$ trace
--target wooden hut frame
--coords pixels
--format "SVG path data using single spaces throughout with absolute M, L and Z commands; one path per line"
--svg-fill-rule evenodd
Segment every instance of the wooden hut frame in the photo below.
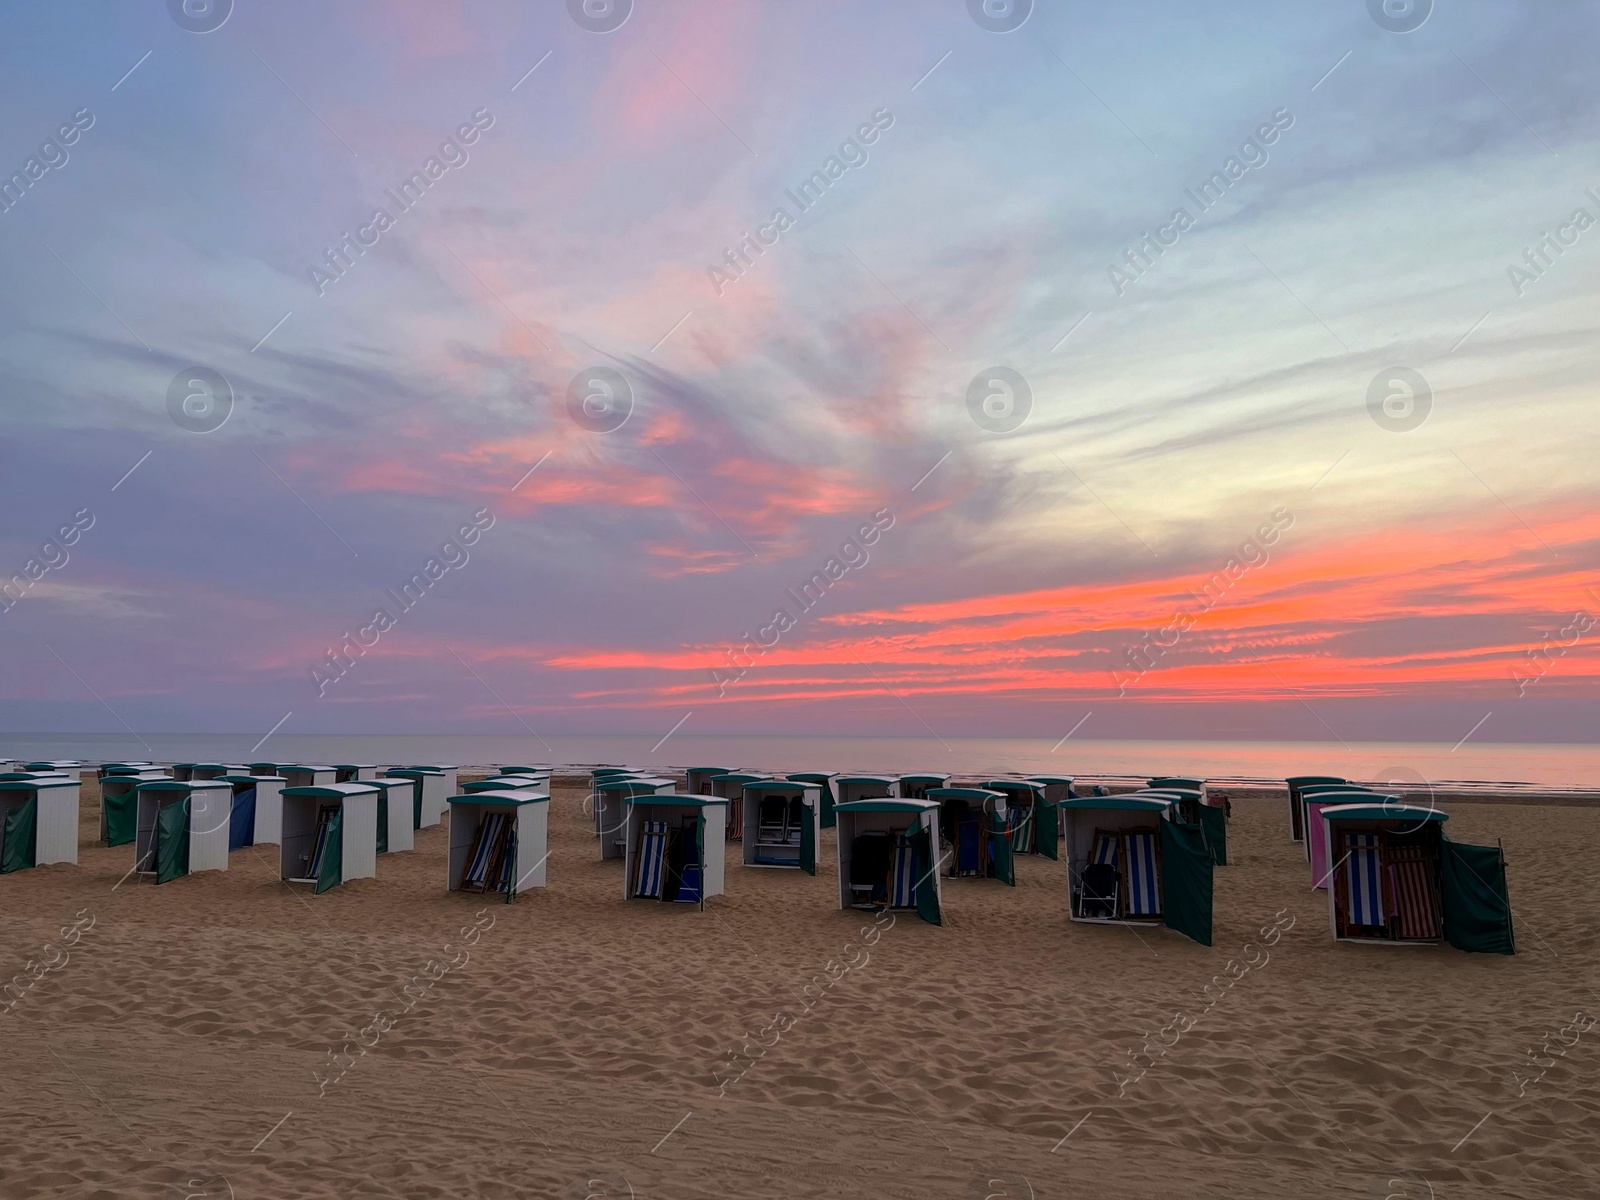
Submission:
M 623 883 L 624 899 L 682 900 L 690 880 L 686 867 L 677 873 L 682 885 L 673 895 L 674 869 L 657 862 L 653 890 L 646 886 L 641 869 L 651 867 L 650 840 L 656 827 L 664 827 L 667 841 L 663 852 L 669 864 L 678 849 L 686 861 L 691 845 L 699 861 L 697 903 L 702 910 L 707 899 L 724 893 L 726 826 L 729 805 L 726 798 L 677 793 L 662 795 L 639 795 L 627 799 Z
M 1350 781 L 1338 777 L 1326 776 L 1300 776 L 1286 778 L 1287 798 L 1291 841 L 1302 842 L 1305 836 L 1305 815 L 1300 793 L 1306 785 L 1331 785 L 1348 786 Z
M 714 797 L 726 799 L 728 803 L 727 826 L 727 839 L 736 842 L 742 839 L 744 827 L 743 802 L 744 787 L 748 784 L 772 781 L 776 777 L 760 772 L 734 771 L 711 777 L 709 793 Z
M 545 792 L 513 789 L 470 793 L 450 798 L 450 845 L 448 863 L 448 891 L 504 892 L 509 903 L 519 891 L 547 885 L 549 795 Z
M 1010 886 L 1016 886 L 1007 798 L 1003 792 L 967 787 L 931 788 L 922 798 L 940 804 L 939 826 L 942 845 L 949 848 L 948 863 L 942 873 L 948 878 L 992 878 Z
M 135 868 L 141 876 L 158 877 L 159 816 L 165 808 L 188 801 L 189 809 L 187 828 L 187 868 L 179 874 L 190 874 L 206 870 L 227 870 L 228 863 L 233 787 L 220 779 L 154 780 L 139 784 L 135 792 L 137 805 L 135 847 Z
M 764 780 L 744 785 L 742 792 L 743 829 L 742 838 L 743 864 L 748 867 L 803 870 L 816 875 L 816 848 L 820 838 L 821 787 L 817 785 L 790 781 Z
M 33 773 L 35 777 L 30 779 L 10 779 L 0 782 L 0 871 L 7 859 L 15 858 L 19 865 L 38 866 L 59 863 L 78 864 L 77 840 L 81 781 L 78 774 Z M 31 854 L 21 847 L 15 856 L 6 852 L 5 831 L 13 816 L 30 803 L 34 806 Z M 19 827 L 12 836 L 21 836 Z
M 283 837 L 280 854 L 280 877 L 288 882 L 317 884 L 318 890 L 325 890 L 324 881 L 309 871 L 317 850 L 317 841 L 327 815 L 337 812 L 340 819 L 340 883 L 354 879 L 375 877 L 376 867 L 377 802 L 380 790 L 371 783 L 355 782 L 283 789 Z
M 941 847 L 939 825 L 940 805 L 937 801 L 874 797 L 836 803 L 839 909 L 914 909 L 931 924 L 942 924 Z
M 734 773 L 733 769 L 725 767 L 702 767 L 687 768 L 684 790 L 686 794 L 707 795 L 714 794 L 711 787 L 711 780 L 716 777 Z

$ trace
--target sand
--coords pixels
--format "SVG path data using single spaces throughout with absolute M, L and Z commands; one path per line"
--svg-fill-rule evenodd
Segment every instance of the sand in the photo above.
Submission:
M 1600 1015 L 1595 957 L 1600 901 L 1592 884 L 1600 814 L 1578 806 L 1450 805 L 1452 836 L 1505 843 L 1520 953 L 1508 959 L 1435 947 L 1337 947 L 1277 798 L 1235 802 L 1228 867 L 1217 872 L 1214 948 L 1171 934 L 1069 924 L 1062 865 L 1022 857 L 1015 890 L 990 881 L 946 881 L 943 929 L 903 915 L 886 931 L 836 907 L 832 831 L 824 832 L 819 878 L 728 864 L 728 893 L 701 911 L 621 900 L 620 864 L 600 863 L 576 787 L 555 790 L 549 887 L 507 904 L 444 891 L 444 829 L 420 832 L 415 852 L 379 858 L 378 875 L 315 897 L 276 881 L 275 846 L 235 852 L 228 869 L 156 886 L 127 879 L 132 847 L 94 847 L 99 791 L 86 783 L 80 866 L 41 868 L 0 879 L 0 978 L 46 955 L 58 963 L 0 1018 L 1 1197 L 700 1197 L 1531 1197 L 1600 1195 L 1600 1030 L 1573 1032 L 1575 1014 Z M 1128 1059 L 1182 1012 L 1199 1019 L 1138 1078 Z M 1199 990 L 1250 944 L 1251 967 L 1209 1009 Z M 61 927 L 94 919 L 60 963 Z M 1259 930 L 1292 921 L 1272 946 Z

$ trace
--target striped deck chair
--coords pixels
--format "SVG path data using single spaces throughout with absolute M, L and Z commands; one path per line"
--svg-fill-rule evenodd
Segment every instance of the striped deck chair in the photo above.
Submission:
M 909 908 L 915 906 L 916 863 L 914 851 L 909 837 L 902 833 L 897 837 L 891 871 L 889 904 L 891 908 Z
M 984 874 L 986 865 L 984 861 L 981 814 L 968 810 L 957 817 L 954 824 L 954 836 L 956 850 L 954 874 L 958 876 L 980 876 Z
M 1118 839 L 1115 834 L 1103 832 L 1096 830 L 1094 847 L 1089 860 L 1089 865 L 1108 865 L 1113 867 L 1117 866 L 1118 858 Z
M 1035 827 L 1033 806 L 1029 804 L 1012 807 L 1013 849 L 1015 853 L 1029 854 L 1035 851 Z
M 336 810 L 330 806 L 319 809 L 318 824 L 313 847 L 305 878 L 314 879 L 318 877 L 323 859 L 332 830 L 333 817 Z
M 666 821 L 645 821 L 639 847 L 635 892 L 635 898 L 660 898 L 665 872 L 665 862 L 668 826 Z
M 1138 832 L 1126 834 L 1127 859 L 1128 915 L 1139 917 L 1160 916 L 1162 911 L 1156 854 L 1157 834 L 1153 832 Z
M 1432 858 L 1424 846 L 1391 846 L 1388 853 L 1388 871 L 1394 910 L 1390 915 L 1398 917 L 1398 938 L 1430 941 L 1440 936 L 1441 917 L 1436 905 L 1432 880 Z
M 508 815 L 500 812 L 492 812 L 485 815 L 479 826 L 477 839 L 469 858 L 461 880 L 463 888 L 471 887 L 479 891 L 486 891 L 490 885 L 491 868 L 501 856 L 501 846 L 509 821 Z
M 1379 851 L 1379 836 L 1374 833 L 1353 833 L 1346 835 L 1348 854 L 1345 869 L 1345 879 L 1347 890 L 1347 918 L 1350 924 L 1361 926 L 1386 926 L 1386 920 L 1383 911 Z

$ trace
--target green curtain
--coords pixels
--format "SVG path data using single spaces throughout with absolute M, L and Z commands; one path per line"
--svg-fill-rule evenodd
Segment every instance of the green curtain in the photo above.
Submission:
M 1058 844 L 1060 815 L 1056 803 L 1041 798 L 1036 800 L 1034 805 L 1036 826 L 1036 852 L 1052 860 L 1059 860 Z
M 1453 842 L 1445 837 L 1441 844 L 1441 894 L 1445 938 L 1453 946 L 1463 950 L 1489 953 L 1514 954 L 1514 941 L 1503 854 L 1498 846 L 1480 846 Z
M 413 800 L 413 830 L 420 830 L 421 826 L 422 806 L 422 780 L 411 780 Z
M 0 837 L 0 874 L 35 867 L 36 861 L 37 795 L 30 795 L 26 802 L 6 813 Z
M 314 894 L 321 894 L 342 883 L 342 832 L 343 814 L 342 807 L 335 810 L 329 823 L 328 842 L 323 854 Z
M 1213 859 L 1199 825 L 1183 824 L 1163 819 L 1158 821 L 1161 844 L 1161 886 L 1164 923 L 1169 927 L 1204 945 L 1212 945 L 1213 887 Z
M 937 872 L 939 864 L 933 860 L 930 836 L 926 825 L 920 819 L 910 837 L 913 850 L 913 865 L 917 875 L 914 888 L 915 905 L 919 916 L 930 924 L 943 925 L 937 890 Z
M 156 819 L 156 883 L 160 884 L 187 875 L 189 870 L 191 799 L 185 795 L 181 800 L 158 807 Z
M 704 911 L 708 882 L 708 866 L 706 857 L 705 838 L 706 819 L 702 810 L 697 818 L 696 831 L 700 877 L 699 882 L 699 908 Z
M 108 846 L 116 846 L 133 843 L 136 838 L 137 792 L 131 788 L 121 793 L 107 797 L 103 801 Z
M 384 854 L 388 852 L 388 819 L 389 811 L 387 793 L 380 795 L 377 807 L 376 854 Z
M 507 858 L 504 876 L 506 901 L 507 905 L 515 898 L 518 879 L 518 843 L 517 828 L 521 824 L 517 809 L 510 817 L 511 825 L 507 832 Z
M 821 801 L 820 824 L 821 828 L 834 828 L 836 824 L 836 816 L 834 810 L 834 801 L 832 795 L 831 785 L 824 781 L 821 786 Z
M 991 813 L 990 845 L 992 849 L 995 878 L 1008 885 L 1015 887 L 1014 857 L 1008 821 L 996 811 Z
M 1204 839 L 1210 849 L 1215 865 L 1227 865 L 1226 838 L 1227 814 L 1224 808 L 1198 804 L 1199 825 Z
M 813 876 L 817 874 L 816 857 L 816 832 L 813 817 L 813 810 L 809 805 L 801 804 L 802 820 L 799 854 L 799 864 L 802 870 Z

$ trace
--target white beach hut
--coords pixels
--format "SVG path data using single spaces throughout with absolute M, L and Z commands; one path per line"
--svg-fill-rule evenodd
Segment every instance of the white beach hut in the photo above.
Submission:
M 914 773 L 900 775 L 895 781 L 892 790 L 895 798 L 910 799 L 927 799 L 929 790 L 947 788 L 952 776 L 942 773 Z
M 233 789 L 220 779 L 183 781 L 172 779 L 140 783 L 135 791 L 136 803 L 135 864 L 138 872 L 162 884 L 199 870 L 227 870 Z
M 100 782 L 101 814 L 99 824 L 99 841 L 109 847 L 133 843 L 136 835 L 138 809 L 136 791 L 140 785 L 147 782 L 171 780 L 173 776 L 160 771 L 149 770 L 101 776 Z
M 109 774 L 132 774 L 157 770 L 154 763 L 139 761 L 116 761 L 114 762 L 104 762 L 99 765 L 98 773 L 102 779 Z M 0 762 L 0 769 L 5 769 L 3 762 Z
M 449 797 L 458 794 L 458 766 L 450 764 L 410 764 L 412 768 L 437 772 L 444 778 L 444 790 L 439 809 L 441 817 L 445 808 L 445 804 Z
M 684 794 L 637 795 L 628 799 L 625 823 L 624 897 L 699 905 L 703 910 L 706 899 L 724 892 L 727 798 Z
M 733 771 L 710 777 L 708 794 L 716 798 L 722 798 L 728 800 L 727 835 L 730 840 L 742 840 L 744 826 L 743 803 L 743 791 L 746 784 L 771 780 L 776 777 L 766 773 L 745 771 Z
M 455 792 L 454 783 L 447 784 L 447 779 L 443 772 L 434 768 L 418 767 L 388 769 L 382 774 L 386 778 L 401 778 L 414 780 L 418 788 L 414 803 L 414 826 L 418 829 L 431 827 L 440 824 L 449 797 Z
M 547 886 L 549 793 L 532 789 L 478 790 L 450 798 L 450 846 L 448 862 L 448 887 L 450 891 L 502 892 L 508 903 L 523 889 Z
M 83 768 L 83 763 L 78 760 L 37 760 L 26 763 L 24 769 L 37 772 L 79 774 Z
M 855 908 L 871 911 L 885 909 L 914 909 L 928 923 L 942 924 L 941 906 L 939 802 L 879 797 L 845 801 L 836 805 L 840 909 Z
M 838 803 L 845 803 L 863 799 L 890 798 L 894 796 L 896 777 L 881 775 L 857 775 L 835 774 L 829 781 L 830 792 L 823 796 L 822 828 L 830 828 L 835 826 L 834 811 Z
M 1208 946 L 1212 940 L 1212 854 L 1198 825 L 1180 821 L 1175 799 L 1156 793 L 1075 798 L 1058 804 L 1062 840 L 1069 885 L 1069 920 L 1085 923 L 1166 926 Z
M 277 774 L 289 781 L 289 788 L 328 786 L 337 783 L 337 770 L 331 766 L 296 764 L 280 764 Z
M 635 796 L 676 795 L 675 781 L 665 778 L 627 776 L 596 782 L 591 796 L 596 835 L 600 839 L 602 860 L 626 857 L 626 838 L 627 802 Z
M 396 777 L 386 777 L 381 779 L 353 780 L 347 782 L 367 783 L 379 790 L 375 828 L 376 854 L 412 851 L 415 846 L 415 829 L 417 780 Z
M 689 794 L 712 795 L 711 780 L 716 777 L 733 773 L 733 769 L 726 767 L 701 767 L 690 767 L 686 771 L 685 793 Z
M 993 878 L 1009 886 L 1016 886 L 1010 815 L 1005 794 L 997 791 L 968 787 L 930 788 L 923 798 L 940 804 L 940 841 L 951 850 L 946 875 L 951 878 Z
M 742 795 L 744 827 L 742 841 L 744 866 L 796 869 L 816 875 L 816 849 L 820 834 L 821 789 L 819 785 L 790 781 L 765 780 L 744 785 Z
M 378 776 L 378 766 L 374 764 L 336 764 L 334 768 L 336 775 L 335 782 L 355 782 L 375 780 Z
M 76 773 L 66 774 L 37 772 L 32 779 L 8 779 L 0 782 L 0 875 L 40 865 L 78 862 L 77 843 L 80 779 Z
M 285 881 L 314 884 L 317 895 L 351 879 L 376 876 L 377 806 L 380 790 L 371 781 L 286 788 L 283 792 L 283 836 L 280 859 L 280 875 Z

